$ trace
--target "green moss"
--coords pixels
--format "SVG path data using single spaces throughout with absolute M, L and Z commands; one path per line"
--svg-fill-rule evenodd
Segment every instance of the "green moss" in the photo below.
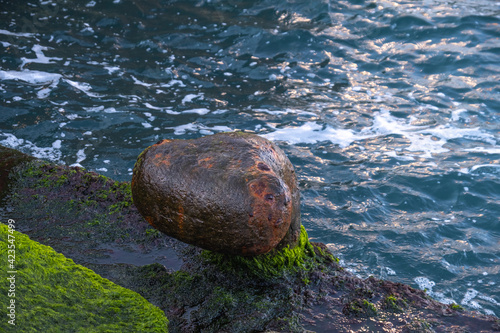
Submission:
M 363 300 L 363 307 L 368 316 L 376 316 L 378 312 L 374 304 L 366 300 Z
M 398 298 L 393 295 L 388 295 L 383 301 L 383 308 L 384 308 L 390 311 L 398 313 L 402 313 L 404 311 L 403 309 L 408 307 L 408 305 L 406 301 L 402 299 Z
M 249 257 L 220 254 L 206 250 L 202 251 L 202 258 L 208 261 L 216 264 L 224 270 L 231 270 L 237 273 L 243 274 L 247 274 L 265 278 L 281 276 L 287 272 L 307 271 L 316 265 L 324 261 L 337 261 L 339 260 L 319 248 L 316 248 L 319 254 L 316 253 L 315 248 L 309 241 L 305 228 L 301 225 L 301 232 L 299 242 L 294 248 L 286 247 L 280 250 L 274 250 L 269 253 L 253 257 Z
M 22 185 L 28 186 L 31 188 L 45 188 L 56 189 L 66 185 L 72 182 L 74 187 L 74 191 L 78 191 L 86 188 L 92 188 L 94 184 L 100 184 L 88 193 L 89 200 L 81 203 L 90 207 L 97 201 L 105 201 L 111 198 L 114 199 L 119 196 L 121 200 L 114 200 L 117 201 L 114 205 L 110 207 L 110 213 L 113 213 L 132 204 L 132 196 L 130 183 L 114 181 L 107 177 L 93 172 L 87 172 L 80 168 L 68 168 L 51 164 L 40 160 L 36 160 L 28 163 L 17 172 L 13 177 L 20 181 Z
M 352 317 L 352 316 L 357 317 L 372 317 L 377 316 L 378 312 L 376 306 L 372 303 L 365 299 L 356 299 L 348 303 L 347 303 L 343 309 L 343 313 L 347 316 Z
M 59 220 L 64 221 L 72 221 L 63 225 L 72 224 L 73 238 L 78 238 L 77 233 L 85 236 L 86 233 L 93 233 L 96 240 L 115 240 L 119 238 L 125 240 L 127 236 L 126 227 L 131 228 L 130 224 L 124 223 L 130 213 L 130 208 L 133 204 L 130 183 L 126 182 L 118 182 L 94 172 L 89 172 L 77 167 L 66 167 L 37 160 L 21 165 L 10 176 L 14 180 L 11 194 L 9 200 L 11 205 L 22 207 L 18 212 L 26 214 L 22 217 L 30 222 L 35 229 L 39 227 L 32 224 L 38 223 L 46 227 L 47 222 Z M 58 227 L 54 227 L 50 229 L 55 232 Z M 113 230 L 109 230 L 111 225 Z
M 156 229 L 151 228 L 146 230 L 146 236 L 150 237 L 151 238 L 157 238 L 161 236 L 160 231 Z
M 451 304 L 450 303 L 450 308 L 454 310 L 461 311 L 465 310 L 464 309 L 463 307 L 455 303 Z
M 303 332 L 296 327 L 292 327 L 294 314 L 292 310 L 293 297 L 290 285 L 285 283 L 271 284 L 261 283 L 251 279 L 225 275 L 217 277 L 221 272 L 214 266 L 206 267 L 204 271 L 198 268 L 191 272 L 177 271 L 173 273 L 166 273 L 162 275 L 161 270 L 151 265 L 148 270 L 155 273 L 151 275 L 147 285 L 155 284 L 161 286 L 162 291 L 152 296 L 160 298 L 157 303 L 166 301 L 171 307 L 185 311 L 171 318 L 171 325 L 175 327 L 180 331 L 229 332 L 258 332 L 265 331 L 269 322 L 282 318 L 291 320 L 280 324 L 285 332 Z M 183 329 L 188 322 L 194 323 Z
M 394 309 L 398 308 L 397 303 L 396 305 L 397 300 L 396 297 L 392 296 L 387 296 L 384 301 L 388 308 L 394 308 Z
M 2 258 L 0 268 L 4 273 L 15 269 L 17 273 L 9 274 L 15 276 L 15 290 L 10 290 L 7 283 L 0 284 L 0 304 L 10 304 L 11 300 L 15 300 L 15 327 L 8 323 L 6 318 L 0 322 L 0 331 L 9 331 L 14 328 L 19 332 L 167 332 L 168 321 L 163 312 L 133 291 L 123 288 L 101 277 L 90 270 L 57 253 L 51 248 L 30 240 L 26 235 L 16 232 L 11 233 L 6 225 L 0 223 L 0 251 Z M 7 255 L 8 245 L 15 245 L 15 258 L 14 267 L 8 267 Z

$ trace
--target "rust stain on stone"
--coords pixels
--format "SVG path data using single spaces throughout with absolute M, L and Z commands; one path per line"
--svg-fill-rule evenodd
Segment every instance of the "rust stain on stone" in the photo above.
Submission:
M 154 146 L 163 145 L 161 144 L 167 143 L 173 141 L 170 139 L 163 139 L 157 142 L 157 143 L 152 146 Z
M 207 158 L 199 159 L 198 160 L 198 165 L 201 165 L 199 166 L 207 168 L 211 168 L 213 167 L 213 163 L 208 163 L 214 158 L 210 157 L 205 157 Z
M 168 155 L 160 154 L 162 153 L 156 153 L 155 156 L 153 160 L 155 165 L 158 166 L 162 164 L 162 165 L 167 166 L 167 167 L 171 165 L 170 159 Z
M 179 233 L 182 235 L 184 233 L 183 228 L 185 215 L 184 214 L 184 207 L 180 205 L 178 208 L 177 222 L 178 222 Z
M 149 216 L 146 216 L 144 217 L 145 219 L 152 227 L 157 228 L 153 221 L 154 221 L 153 217 Z
M 255 253 L 264 253 L 271 249 L 281 241 L 285 234 L 291 223 L 291 207 L 287 206 L 290 199 L 286 185 L 282 184 L 278 186 L 271 184 L 272 180 L 266 178 L 253 180 L 248 183 L 249 193 L 253 199 L 250 210 L 248 214 L 249 218 L 248 223 L 257 234 L 264 235 L 268 242 L 267 246 L 255 245 L 254 247 L 245 249 L 245 251 L 251 251 Z

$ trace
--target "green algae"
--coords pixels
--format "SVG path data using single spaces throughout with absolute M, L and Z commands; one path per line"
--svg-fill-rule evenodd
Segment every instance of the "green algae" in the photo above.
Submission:
M 449 305 L 451 309 L 459 311 L 464 311 L 464 308 L 461 306 L 455 303 L 453 303 Z
M 309 241 L 306 229 L 301 225 L 301 233 L 297 244 L 294 248 L 287 247 L 277 250 L 273 250 L 269 253 L 257 256 L 251 257 L 238 256 L 221 254 L 205 250 L 203 251 L 201 256 L 209 262 L 214 263 L 222 269 L 226 271 L 230 270 L 240 274 L 247 274 L 265 278 L 269 278 L 282 276 L 287 273 L 294 273 L 311 270 L 313 267 L 326 261 L 333 261 L 338 262 L 338 259 L 319 247 L 316 247 Z M 307 277 L 303 282 L 307 282 Z
M 130 182 L 118 182 L 104 176 L 76 167 L 68 167 L 52 164 L 38 159 L 24 164 L 11 172 L 11 194 L 8 199 L 10 205 L 19 209 L 17 214 L 29 223 L 31 229 L 40 230 L 55 222 L 51 230 L 52 238 L 59 238 L 66 237 L 70 225 L 73 240 L 97 241 L 116 241 L 123 242 L 130 241 L 131 232 L 135 226 L 130 224 L 129 215 L 133 206 Z M 142 238 L 146 240 L 145 229 Z M 66 221 L 59 224 L 55 221 Z
M 81 202 L 82 205 L 90 207 L 94 206 L 98 201 L 105 201 L 118 195 L 121 195 L 121 200 L 114 200 L 113 204 L 109 206 L 109 214 L 113 214 L 119 212 L 123 209 L 130 206 L 133 202 L 130 183 L 126 182 L 119 182 L 93 172 L 88 172 L 81 168 L 75 167 L 69 168 L 55 165 L 45 161 L 40 160 L 36 160 L 27 163 L 16 172 L 11 178 L 14 178 L 23 185 L 29 185 L 30 188 L 36 189 L 45 188 L 53 190 L 59 189 L 66 185 L 75 185 L 75 190 L 79 190 L 89 188 L 94 184 L 100 185 L 95 190 L 90 192 L 87 200 Z M 78 183 L 74 181 L 75 177 L 78 181 Z
M 121 287 L 99 276 L 89 269 L 76 264 L 71 260 L 56 252 L 51 248 L 33 241 L 27 236 L 16 231 L 9 233 L 9 227 L 0 223 L 0 252 L 2 256 L 0 267 L 5 272 L 13 270 L 7 264 L 7 245 L 15 244 L 15 261 L 14 268 L 17 272 L 10 275 L 15 277 L 15 291 L 10 290 L 6 283 L 0 284 L 0 303 L 5 305 L 15 300 L 15 325 L 9 324 L 6 317 L 0 323 L 0 331 L 5 330 L 23 332 L 167 332 L 168 321 L 163 312 L 135 292 Z M 7 241 L 10 233 L 12 241 Z
M 389 311 L 396 313 L 400 313 L 404 312 L 404 309 L 408 308 L 408 306 L 407 302 L 403 299 L 401 299 L 393 295 L 387 295 L 383 300 L 382 304 L 383 308 Z
M 152 303 L 165 310 L 170 321 L 169 328 L 170 332 L 231 332 L 238 333 L 267 331 L 273 326 L 275 331 L 292 332 L 303 332 L 292 306 L 295 302 L 292 285 L 286 280 L 267 283 L 237 276 L 223 274 L 214 264 L 207 267 L 199 266 L 197 262 L 192 262 L 194 266 L 185 267 L 188 271 L 182 270 L 171 272 L 158 263 L 135 268 L 128 267 L 119 275 L 128 277 L 124 286 L 134 290 L 142 295 Z
M 349 317 L 373 317 L 377 316 L 378 312 L 376 306 L 372 303 L 365 299 L 355 299 L 345 305 L 342 312 Z

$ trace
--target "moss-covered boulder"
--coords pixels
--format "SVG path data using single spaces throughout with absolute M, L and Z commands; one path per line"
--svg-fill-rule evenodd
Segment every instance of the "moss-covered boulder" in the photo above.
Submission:
M 152 332 L 167 332 L 168 321 L 163 311 L 151 304 L 137 293 L 119 286 L 99 276 L 89 269 L 76 264 L 71 260 L 56 252 L 51 248 L 33 241 L 23 234 L 15 231 L 4 224 L 0 224 L 0 269 L 8 275 L 8 284 L 4 280 L 0 285 L 0 302 L 7 311 L 0 323 L 0 331 L 5 332 Z
M 268 140 L 253 134 L 233 132 L 213 135 L 190 140 L 162 140 L 141 153 L 135 166 L 132 181 L 132 191 L 135 204 L 146 220 L 157 229 L 184 242 L 210 250 L 223 253 L 250 256 L 266 253 L 277 247 L 295 246 L 300 232 L 300 197 L 293 166 L 282 150 Z

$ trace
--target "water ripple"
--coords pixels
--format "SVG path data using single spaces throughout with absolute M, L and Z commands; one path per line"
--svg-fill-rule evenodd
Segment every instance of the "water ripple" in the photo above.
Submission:
M 0 92 L 0 143 L 52 161 L 84 166 L 121 180 L 129 180 L 136 157 L 145 147 L 163 138 L 191 138 L 236 129 L 254 132 L 276 141 L 286 152 L 297 169 L 302 196 L 302 217 L 311 237 L 328 244 L 348 268 L 361 276 L 376 275 L 428 289 L 431 296 L 488 313 L 500 314 L 498 283 L 500 224 L 499 160 L 500 94 L 500 9 L 496 1 L 476 0 L 456 1 L 428 0 L 421 2 L 405 0 L 357 1 L 234 1 L 230 0 L 110 2 L 67 3 L 56 0 L 29 3 L 3 2 L 0 14 Z

